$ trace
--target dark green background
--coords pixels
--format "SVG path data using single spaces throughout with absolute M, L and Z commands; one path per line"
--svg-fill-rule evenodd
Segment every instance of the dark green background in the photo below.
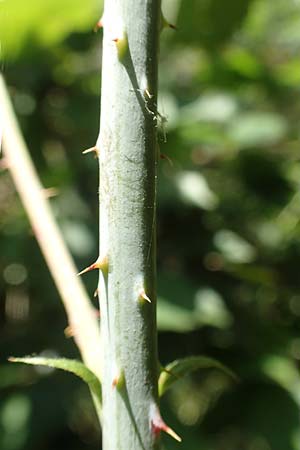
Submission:
M 234 370 L 242 380 L 237 385 L 219 371 L 200 371 L 177 383 L 162 401 L 163 417 L 184 438 L 181 445 L 164 436 L 165 449 L 200 450 L 300 450 L 299 406 L 300 402 L 299 360 L 300 356 L 300 192 L 300 132 L 300 2 L 295 0 L 170 0 L 164 3 L 165 17 L 178 25 L 178 31 L 164 30 L 161 38 L 160 69 L 160 112 L 169 119 L 165 129 L 160 132 L 160 150 L 172 160 L 172 166 L 165 160 L 160 161 L 158 196 L 159 351 L 162 364 L 187 355 L 203 354 L 214 357 Z M 82 156 L 81 151 L 95 143 L 98 131 L 102 32 L 95 34 L 92 30 L 101 13 L 101 2 L 72 0 L 12 0 L 0 2 L 0 24 L 2 44 L 2 66 L 23 133 L 44 186 L 57 188 L 59 194 L 50 201 L 78 268 L 84 267 L 97 257 L 97 164 L 92 156 Z M 1 450 L 99 449 L 100 434 L 87 388 L 71 375 L 56 371 L 52 373 L 6 363 L 6 357 L 37 353 L 77 357 L 77 351 L 71 339 L 66 339 L 63 331 L 67 324 L 64 311 L 9 174 L 2 160 L 0 178 L 0 355 L 0 446 Z M 84 281 L 91 296 L 95 288 L 97 273 L 85 275 Z

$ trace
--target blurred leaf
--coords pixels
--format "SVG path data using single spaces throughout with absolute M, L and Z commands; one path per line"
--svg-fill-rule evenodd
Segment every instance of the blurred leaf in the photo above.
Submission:
M 286 177 L 282 165 L 281 160 L 261 151 L 249 149 L 239 153 L 235 162 L 238 175 L 245 186 L 259 197 L 260 201 L 264 201 L 267 207 L 271 208 L 272 204 L 285 204 L 289 197 L 293 191 L 289 181 Z
M 28 3 L 21 0 L 11 0 L 0 2 L 1 30 L 0 34 L 3 45 L 3 51 L 5 59 L 13 59 L 19 56 L 24 46 L 29 44 L 34 47 L 45 47 L 50 46 L 60 41 L 67 36 L 70 32 L 91 30 L 101 14 L 101 1 L 91 0 L 86 0 L 84 4 L 79 0 L 55 0 L 47 1 L 31 0 L 29 8 Z
M 232 118 L 237 109 L 236 100 L 233 95 L 223 92 L 211 92 L 202 94 L 198 99 L 187 105 L 181 108 L 180 113 L 182 117 L 183 124 L 198 121 L 204 121 L 222 123 Z
M 204 427 L 209 422 L 208 431 L 212 436 L 218 431 L 222 430 L 222 444 L 224 443 L 226 449 L 231 448 L 237 449 L 242 448 L 249 449 L 254 448 L 261 449 L 266 448 L 274 450 L 299 450 L 299 443 L 296 438 L 298 436 L 299 424 L 299 407 L 288 391 L 287 391 L 277 384 L 273 384 L 267 381 L 261 380 L 251 380 L 247 382 L 239 383 L 234 390 L 229 391 L 219 399 L 214 408 L 206 415 Z M 239 437 L 238 444 L 232 442 L 232 433 L 235 432 Z M 231 436 L 227 434 L 229 429 L 232 431 Z M 261 441 L 261 445 L 254 444 Z M 215 442 L 215 448 L 219 447 Z
M 231 69 L 243 76 L 255 79 L 260 77 L 263 72 L 263 68 L 258 58 L 246 48 L 240 47 L 230 46 L 227 50 L 225 54 L 226 61 L 229 65 Z
M 261 366 L 262 370 L 267 376 L 275 381 L 291 393 L 296 400 L 298 399 L 300 390 L 300 385 L 299 370 L 294 362 L 290 358 L 279 355 L 268 354 L 261 362 Z
M 174 274 L 167 272 L 163 272 L 159 275 L 158 288 L 159 298 L 157 312 L 158 328 L 165 331 L 170 330 L 180 332 L 184 332 L 193 330 L 205 325 L 209 325 L 221 329 L 227 329 L 233 324 L 233 318 L 220 294 L 210 287 L 203 287 L 199 288 L 191 283 L 180 274 Z
M 170 330 L 178 332 L 184 332 L 193 330 L 197 326 L 197 322 L 195 321 L 192 313 L 186 309 L 182 307 L 175 305 L 171 302 L 169 302 L 162 298 L 159 298 L 158 301 L 157 311 L 158 321 L 158 328 L 165 331 Z
M 92 371 L 80 361 L 63 358 L 54 358 L 32 357 L 24 357 L 20 358 L 16 357 L 10 357 L 9 360 L 11 362 L 28 364 L 31 365 L 44 366 L 63 370 L 74 374 L 83 380 L 88 386 L 95 403 L 95 406 L 99 415 L 101 412 L 101 404 L 102 400 L 101 387 L 100 381 Z
M 29 375 L 27 370 L 23 370 L 19 368 L 14 367 L 10 364 L 5 364 L 7 365 L 1 365 L 0 368 L 0 388 L 3 389 L 9 388 L 13 386 L 16 386 L 23 385 L 30 382 L 33 379 Z
M 257 111 L 241 114 L 233 119 L 228 131 L 229 137 L 240 147 L 244 148 L 265 145 L 273 145 L 280 141 L 285 136 L 287 129 L 287 124 L 285 118 L 275 113 L 266 113 Z
M 2 406 L 0 413 L 0 422 L 1 426 L 0 443 L 2 449 L 9 450 L 18 450 L 23 448 L 28 436 L 28 427 L 32 414 L 32 406 L 31 402 L 27 396 L 18 394 L 14 394 L 7 399 Z
M 161 396 L 179 379 L 192 372 L 201 369 L 215 368 L 221 370 L 237 381 L 236 375 L 229 369 L 225 366 L 214 359 L 208 357 L 202 356 L 193 356 L 173 361 L 163 368 L 160 374 L 159 379 L 159 395 Z
M 179 191 L 183 199 L 190 204 L 195 205 L 201 208 L 209 210 L 214 209 L 218 203 L 218 199 L 215 193 L 210 189 L 204 176 L 199 173 L 192 171 L 185 171 L 179 173 L 176 179 L 176 184 Z
M 191 0 L 187 3 L 186 1 L 182 0 L 178 21 L 178 27 L 180 31 L 178 34 L 178 39 L 186 44 L 201 44 L 211 48 L 223 44 L 240 25 L 248 10 L 251 0 L 228 0 L 226 3 L 226 14 L 224 14 L 224 4 L 218 0 Z
M 220 294 L 213 289 L 208 287 L 197 290 L 195 297 L 195 307 L 197 316 L 203 325 L 207 325 L 214 326 L 221 329 L 226 329 L 230 327 L 233 323 L 233 318 L 231 313 L 227 309 L 223 299 Z
M 85 257 L 91 254 L 95 246 L 94 237 L 91 232 L 89 228 L 82 222 L 77 222 L 69 220 L 63 220 L 60 225 L 65 239 L 72 253 L 77 256 L 81 257 Z
M 235 263 L 247 263 L 252 262 L 255 258 L 256 253 L 254 247 L 245 240 L 235 233 L 230 230 L 219 230 L 214 237 L 214 243 L 218 249 L 228 261 Z

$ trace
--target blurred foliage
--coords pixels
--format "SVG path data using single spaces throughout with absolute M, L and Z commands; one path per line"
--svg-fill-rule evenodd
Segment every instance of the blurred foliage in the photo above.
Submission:
M 158 195 L 159 346 L 161 363 L 197 354 L 204 354 L 217 359 L 239 375 L 241 382 L 236 384 L 220 371 L 197 371 L 178 381 L 165 395 L 162 404 L 164 419 L 183 437 L 182 450 L 300 450 L 299 396 L 300 324 L 299 262 L 300 254 L 300 158 L 299 154 L 300 84 L 300 9 L 298 0 L 230 0 L 225 3 L 217 0 L 164 0 L 164 13 L 169 22 L 178 24 L 178 31 L 165 30 L 161 37 L 159 111 L 169 121 L 160 131 L 160 150 L 172 160 L 172 166 L 165 160 L 160 161 Z M 94 145 L 98 130 L 101 53 L 101 31 L 96 35 L 92 30 L 101 13 L 101 2 L 66 0 L 36 1 L 5 0 L 0 3 L 2 50 L 1 67 L 7 79 L 16 111 L 33 158 L 45 187 L 55 187 L 59 193 L 50 203 L 79 268 L 95 260 L 97 249 L 97 165 L 92 156 L 81 156 L 81 150 Z M 72 341 L 65 338 L 66 316 L 2 159 L 0 178 L 0 293 L 1 297 L 0 446 L 2 450 L 99 449 L 100 434 L 88 392 L 78 381 L 59 372 L 49 375 L 48 371 L 6 364 L 6 357 L 42 352 L 45 357 L 61 355 L 70 358 L 79 357 Z M 92 273 L 84 279 L 91 297 L 96 283 L 96 275 Z M 164 436 L 165 449 L 177 449 L 179 444 Z

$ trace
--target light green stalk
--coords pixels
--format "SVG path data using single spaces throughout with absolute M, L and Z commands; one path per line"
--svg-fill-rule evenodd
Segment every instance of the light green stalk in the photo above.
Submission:
M 157 436 L 152 424 L 159 415 L 156 406 L 158 402 L 157 381 L 158 375 L 156 325 L 156 178 L 157 152 L 157 76 L 160 15 L 160 0 L 106 0 L 102 22 L 104 27 L 100 134 L 97 142 L 100 170 L 100 258 L 99 263 L 101 267 L 98 291 L 100 296 L 101 326 L 103 353 L 102 391 L 103 395 L 103 450 L 151 450 L 158 447 Z

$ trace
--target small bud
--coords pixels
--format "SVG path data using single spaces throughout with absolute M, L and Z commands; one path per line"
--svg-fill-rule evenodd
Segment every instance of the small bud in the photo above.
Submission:
M 112 387 L 117 389 L 119 391 L 123 389 L 125 385 L 125 375 L 123 370 L 122 370 L 118 372 L 118 373 L 113 379 L 112 383 Z
M 116 44 L 118 56 L 118 58 L 121 62 L 122 61 L 126 55 L 128 51 L 128 40 L 127 33 L 124 31 L 122 31 L 119 36 L 116 36 L 116 37 L 112 39 Z

